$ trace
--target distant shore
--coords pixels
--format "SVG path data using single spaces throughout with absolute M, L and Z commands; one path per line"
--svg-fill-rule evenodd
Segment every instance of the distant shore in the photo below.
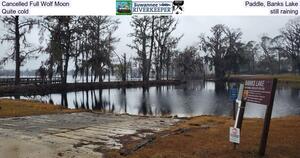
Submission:
M 78 83 L 56 84 L 41 84 L 21 85 L 17 85 L 1 86 L 0 88 L 0 92 L 2 96 L 21 95 L 39 94 L 60 93 L 74 91 L 90 90 L 97 89 L 121 88 L 125 88 L 146 87 L 156 86 L 169 85 L 177 85 L 182 83 L 181 81 L 177 80 L 155 80 L 151 81 L 127 81 L 123 82 L 121 81 L 105 82 L 99 83 L 101 82 L 89 83 Z
M 247 79 L 252 79 L 256 78 L 267 79 L 277 78 L 280 84 L 281 83 L 293 83 L 300 84 L 300 75 L 292 74 L 273 74 L 275 75 L 267 74 L 231 74 L 230 76 L 224 79 L 224 81 L 235 82 L 241 82 Z M 213 82 L 217 80 L 212 76 L 209 77 L 204 80 L 208 81 L 212 81 Z
M 300 83 L 300 75 L 290 74 L 276 74 L 272 75 L 266 74 L 250 75 L 232 74 L 234 75 L 230 75 L 229 80 L 242 80 L 254 78 L 276 78 L 280 81 L 278 82 L 287 83 Z

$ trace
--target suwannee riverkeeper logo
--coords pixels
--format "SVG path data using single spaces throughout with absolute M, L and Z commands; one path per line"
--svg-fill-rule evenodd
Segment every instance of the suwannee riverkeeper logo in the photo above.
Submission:
M 176 1 L 139 1 L 133 0 L 135 1 L 129 0 L 116 0 L 116 15 L 124 15 L 143 14 L 157 14 L 159 15 L 182 14 L 184 10 L 183 5 L 184 5 L 184 1 L 174 0 Z

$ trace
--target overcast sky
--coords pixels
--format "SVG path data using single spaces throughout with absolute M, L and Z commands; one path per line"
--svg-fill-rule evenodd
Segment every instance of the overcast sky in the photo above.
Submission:
M 224 24 L 232 28 L 239 28 L 243 33 L 242 39 L 244 42 L 252 40 L 259 41 L 260 37 L 264 34 L 271 36 L 275 36 L 279 34 L 279 30 L 284 27 L 287 22 L 291 19 L 296 17 L 280 16 L 261 16 L 257 17 L 253 16 L 249 17 L 243 16 L 240 17 L 236 16 L 232 17 L 228 16 L 223 17 L 219 16 L 178 16 L 176 17 L 179 21 L 177 28 L 174 32 L 174 36 L 184 34 L 183 37 L 179 43 L 178 48 L 181 50 L 188 46 L 196 44 L 199 40 L 198 36 L 203 33 L 208 34 L 211 27 L 217 24 Z M 115 45 L 117 54 L 121 54 L 126 53 L 130 56 L 134 56 L 136 54 L 126 45 L 131 43 L 132 39 L 128 35 L 132 30 L 129 23 L 130 23 L 131 17 L 129 16 L 115 16 L 120 19 L 121 23 L 118 30 L 115 32 L 115 36 L 119 37 L 120 41 Z M 42 60 L 45 60 L 46 56 L 41 54 L 40 54 L 38 59 L 32 60 L 24 65 L 20 70 L 32 69 L 36 69 L 39 67 Z M 28 38 L 35 46 L 39 46 L 38 29 L 34 29 L 31 34 Z M 5 43 L 0 44 L 0 58 L 6 55 L 7 52 L 10 51 L 8 45 Z M 11 62 L 5 65 L 4 69 L 13 69 L 15 63 Z M 0 32 L 1 38 L 3 34 L 5 29 L 1 23 L 0 25 Z

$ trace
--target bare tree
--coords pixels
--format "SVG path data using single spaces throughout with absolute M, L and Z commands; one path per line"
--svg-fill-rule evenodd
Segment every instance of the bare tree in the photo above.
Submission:
M 134 16 L 132 19 L 131 25 L 134 29 L 133 33 L 129 34 L 129 36 L 134 37 L 133 44 L 128 46 L 137 51 L 138 57 L 136 58 L 139 62 L 141 66 L 141 70 L 144 82 L 149 80 L 150 72 L 152 67 L 153 55 L 154 57 L 154 62 L 156 74 L 156 79 L 159 80 L 161 79 L 164 68 L 167 70 L 167 79 L 169 76 L 169 72 L 172 58 L 174 55 L 173 51 L 177 46 L 178 41 L 180 40 L 182 36 L 176 38 L 172 37 L 172 33 L 176 28 L 177 24 L 177 20 L 173 17 L 169 16 L 146 16 L 140 17 Z
M 255 71 L 256 60 L 258 56 L 259 44 L 258 44 L 254 41 L 250 41 L 248 42 L 244 45 L 243 50 L 241 53 L 242 62 L 240 63 L 243 63 L 247 65 L 248 71 L 249 72 L 253 74 Z
M 76 44 L 79 39 L 80 31 L 79 22 L 79 18 L 74 16 L 49 16 L 44 18 L 44 22 L 40 24 L 43 26 L 41 32 L 47 31 L 46 30 L 50 32 L 50 40 L 48 46 L 46 50 L 49 54 L 50 58 L 48 62 L 50 65 L 50 74 L 51 74 L 49 78 L 52 77 L 52 71 L 54 64 L 57 65 L 57 71 L 55 72 L 59 72 L 61 77 L 61 82 L 65 84 L 67 83 L 68 69 L 70 60 L 74 55 L 76 47 Z
M 173 49 L 175 49 L 176 48 L 179 41 L 182 38 L 183 34 L 179 37 L 172 37 L 172 34 L 176 29 L 178 22 L 174 17 L 170 16 L 161 16 L 156 18 L 155 37 L 157 45 L 157 49 L 155 55 L 155 62 L 154 62 L 156 70 L 156 79 L 159 80 L 161 79 L 164 68 L 166 69 L 167 73 L 167 80 L 169 76 L 169 70 L 171 62 L 171 58 L 174 56 Z
M 275 56 L 273 50 L 272 52 L 272 48 L 271 43 L 272 45 L 272 40 L 271 38 L 267 36 L 263 36 L 261 39 L 260 45 L 262 49 L 263 55 L 263 59 L 268 67 L 268 68 L 272 73 L 273 75 L 274 71 L 274 64 Z
M 7 33 L 3 35 L 3 38 L 1 38 L 1 43 L 6 42 L 13 43 L 13 47 L 11 52 L 5 57 L 1 60 L 1 64 L 3 64 L 12 59 L 13 60 L 15 61 L 15 83 L 17 86 L 20 82 L 20 69 L 26 58 L 34 57 L 32 54 L 41 50 L 41 48 L 34 48 L 33 45 L 27 42 L 26 36 L 38 22 L 36 19 L 26 17 L 12 16 L 4 16 L 0 18 L 0 19 L 7 29 Z
M 278 48 L 282 47 L 280 45 L 280 36 L 277 36 L 273 38 L 266 36 L 264 36 L 261 38 L 260 45 L 262 52 L 262 54 L 260 63 L 263 65 L 273 74 L 276 72 L 280 73 L 280 59 L 281 49 Z M 279 67 L 276 66 L 279 65 Z
M 282 49 L 284 52 L 289 58 L 292 63 L 292 71 L 296 73 L 298 71 L 299 73 L 300 69 L 300 19 L 299 17 L 289 21 L 286 25 L 285 28 L 281 29 L 281 33 L 283 37 L 283 42 Z
M 95 82 L 98 78 L 101 83 L 106 72 L 107 73 L 111 66 L 111 61 L 112 53 L 114 50 L 114 44 L 120 40 L 112 35 L 118 28 L 119 20 L 108 16 L 88 16 L 86 17 L 81 17 L 82 32 L 80 37 L 82 41 L 79 47 L 79 55 L 76 60 L 81 60 L 81 65 L 78 65 L 78 69 L 84 70 L 86 75 L 86 81 L 88 81 L 88 75 L 91 74 L 94 78 L 91 77 L 91 82 Z
M 193 79 L 198 78 L 198 80 L 204 71 L 203 66 L 203 60 L 199 55 L 199 51 L 196 47 L 192 46 L 189 47 L 186 47 L 183 52 L 179 53 L 174 60 L 174 61 L 176 68 L 175 67 L 176 73 L 176 77 L 185 81 L 189 79 Z
M 211 29 L 212 36 L 208 36 L 202 35 L 200 37 L 200 47 L 202 51 L 206 54 L 205 59 L 206 62 L 210 64 L 210 68 L 214 67 L 216 80 L 220 81 L 224 80 L 226 72 L 231 72 L 234 68 L 232 64 L 233 63 L 240 63 L 237 61 L 238 57 L 237 56 L 243 45 L 240 40 L 241 40 L 241 36 L 242 34 L 239 29 L 235 30 L 231 29 L 221 24 L 220 24 L 213 26 Z
M 146 16 L 141 17 L 137 16 L 133 16 L 132 19 L 131 23 L 130 23 L 134 30 L 134 32 L 129 34 L 129 36 L 133 37 L 133 44 L 128 46 L 133 49 L 136 50 L 138 56 L 136 59 L 140 64 L 141 65 L 140 70 L 142 74 L 143 80 L 144 81 L 148 81 L 149 79 L 148 74 L 149 66 L 149 48 L 150 50 L 151 46 L 149 46 L 149 39 L 153 39 L 151 37 L 152 30 L 151 32 L 152 27 L 151 26 L 153 21 L 151 19 L 154 17 Z

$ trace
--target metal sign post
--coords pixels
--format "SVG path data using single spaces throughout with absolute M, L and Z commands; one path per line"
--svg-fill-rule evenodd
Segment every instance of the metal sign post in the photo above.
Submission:
M 236 99 L 235 103 L 239 104 L 238 105 L 238 110 L 236 116 L 234 116 L 235 123 L 234 128 L 230 127 L 230 142 L 233 142 L 234 148 L 235 149 L 236 149 L 236 145 L 240 142 L 239 136 L 240 138 L 240 131 L 242 120 L 243 119 L 245 103 L 241 104 L 242 100 L 242 96 L 244 87 L 244 84 L 240 84 L 239 90 L 237 95 L 236 93 Z M 238 133 L 235 136 L 231 133 Z M 236 142 L 237 138 L 231 138 L 234 137 L 238 137 L 238 142 L 237 140 Z M 238 131 L 239 132 L 234 132 L 234 131 Z
M 235 122 L 235 128 L 239 128 L 241 131 L 242 125 L 244 114 L 246 103 L 245 101 L 241 100 L 241 104 L 240 102 L 237 114 L 237 118 Z
M 240 128 L 241 127 L 240 123 L 241 125 L 244 113 L 245 105 L 246 105 L 242 98 L 244 88 L 244 84 L 240 84 L 238 96 L 236 100 L 236 101 L 238 104 L 238 108 L 237 115 L 236 113 L 237 119 L 236 118 L 235 123 L 234 127 L 236 128 Z

